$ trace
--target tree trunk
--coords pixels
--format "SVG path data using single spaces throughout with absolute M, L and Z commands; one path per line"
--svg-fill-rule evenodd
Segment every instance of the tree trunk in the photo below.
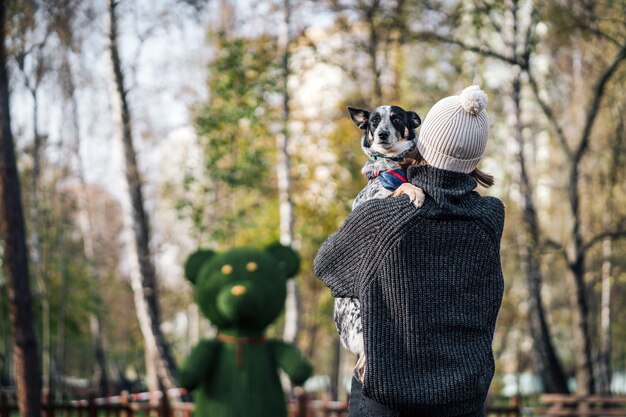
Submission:
M 29 278 L 25 228 L 20 188 L 10 121 L 9 93 L 8 78 L 6 66 L 5 33 L 6 5 L 4 1 L 0 5 L 0 203 L 2 207 L 0 219 L 0 231 L 4 239 L 4 263 L 8 280 L 8 291 L 12 331 L 13 351 L 16 375 L 18 402 L 21 417 L 41 417 L 41 388 L 42 384 L 36 340 L 33 324 L 31 295 Z
M 133 252 L 130 277 L 139 324 L 144 338 L 147 353 L 154 348 L 156 359 L 156 369 L 161 383 L 167 389 L 176 387 L 175 377 L 176 369 L 174 361 L 160 326 L 160 312 L 158 304 L 159 289 L 158 282 L 150 248 L 150 231 L 149 220 L 144 206 L 143 187 L 137 163 L 132 134 L 131 115 L 127 100 L 127 93 L 124 86 L 124 77 L 117 42 L 117 20 L 115 8 L 118 3 L 114 0 L 109 0 L 109 49 L 114 87 L 114 105 L 120 120 L 121 137 L 124 153 L 126 179 L 129 193 L 129 200 L 125 203 L 130 204 L 134 241 L 134 245 L 129 245 Z
M 546 392 L 561 393 L 568 393 L 567 379 L 554 348 L 551 338 L 541 297 L 542 276 L 541 272 L 538 246 L 539 242 L 539 229 L 537 215 L 534 202 L 532 185 L 528 176 L 522 133 L 520 100 L 521 88 L 521 71 L 517 69 L 512 84 L 511 99 L 514 117 L 512 129 L 514 137 L 518 147 L 517 152 L 518 175 L 517 179 L 522 197 L 522 215 L 525 228 L 525 233 L 520 236 L 521 260 L 521 268 L 526 278 L 529 297 L 529 325 L 533 344 L 536 372 L 542 380 Z
M 555 350 L 551 337 L 541 294 L 541 290 L 543 279 L 541 271 L 540 235 L 539 224 L 533 195 L 533 188 L 528 173 L 528 168 L 525 155 L 525 146 L 522 130 L 521 92 L 522 88 L 521 79 L 524 69 L 519 67 L 513 67 L 513 78 L 511 82 L 511 94 L 512 112 L 514 116 L 512 129 L 514 138 L 517 145 L 517 181 L 522 195 L 521 206 L 522 218 L 526 232 L 520 235 L 520 266 L 526 278 L 529 300 L 529 322 L 530 332 L 533 342 L 533 352 L 535 360 L 535 372 L 542 380 L 546 393 L 568 393 L 567 378 Z M 512 30 L 508 43 L 510 55 L 514 61 L 519 61 L 519 47 L 522 40 L 522 32 L 520 27 L 519 4 L 517 0 L 506 3 L 511 16 Z M 531 46 L 529 38 L 525 37 L 522 46 L 524 51 L 528 51 Z
M 611 389 L 610 385 L 611 379 L 611 304 L 611 274 L 612 264 L 611 260 L 612 254 L 612 240 L 608 236 L 603 243 L 603 259 L 601 275 L 602 281 L 601 298 L 600 351 L 598 365 L 599 370 L 597 379 L 598 385 L 598 393 L 601 395 L 611 395 Z
M 69 51 L 66 52 L 63 63 L 65 93 L 70 102 L 72 123 L 75 137 L 73 152 L 76 163 L 76 172 L 80 185 L 80 192 L 77 197 L 78 220 L 83 242 L 83 254 L 87 262 L 88 273 L 93 281 L 90 286 L 90 294 L 95 302 L 95 311 L 91 312 L 89 319 L 90 323 L 90 331 L 94 348 L 94 375 L 93 380 L 98 382 L 100 396 L 109 396 L 108 387 L 109 382 L 103 338 L 101 332 L 101 309 L 102 301 L 100 295 L 100 289 L 101 281 L 99 273 L 96 269 L 93 230 L 90 213 L 89 195 L 81 153 L 81 140 L 78 107 L 75 91 L 74 74 L 71 67 Z
M 570 277 L 573 282 L 572 284 L 574 291 L 571 292 L 571 297 L 573 329 L 574 355 L 577 366 L 576 369 L 577 393 L 583 395 L 591 394 L 595 393 L 595 381 L 593 370 L 592 352 L 588 321 L 589 311 L 588 303 L 586 297 L 586 285 L 584 281 L 585 268 L 584 257 L 580 256 L 576 262 L 570 265 Z
M 576 364 L 576 377 L 577 385 L 576 392 L 583 395 L 595 393 L 595 381 L 593 369 L 592 351 L 589 324 L 589 307 L 587 297 L 587 289 L 585 279 L 586 254 L 583 248 L 583 239 L 581 231 L 579 165 L 580 159 L 575 158 L 572 162 L 568 192 L 570 207 L 573 219 L 572 232 L 573 241 L 572 256 L 574 260 L 569 263 L 570 276 L 573 290 L 570 294 L 570 299 L 572 310 L 574 353 Z
M 364 11 L 366 21 L 369 31 L 369 36 L 367 48 L 367 52 L 369 56 L 371 75 L 373 76 L 372 83 L 372 102 L 377 103 L 381 101 L 383 96 L 381 78 L 381 72 L 379 68 L 378 57 L 378 50 L 380 41 L 379 32 L 378 33 L 379 27 L 375 19 L 375 15 L 380 12 L 380 0 L 374 0 L 372 4 L 367 6 Z
M 282 84 L 283 103 L 282 126 L 281 132 L 276 136 L 277 156 L 276 168 L 278 183 L 280 220 L 280 242 L 284 245 L 289 246 L 293 245 L 294 237 L 293 227 L 294 221 L 292 194 L 290 157 L 288 149 L 289 135 L 289 122 L 290 118 L 289 103 L 290 99 L 288 87 L 290 56 L 289 46 L 290 38 L 290 23 L 292 10 L 290 0 L 284 0 L 284 20 L 279 42 L 282 53 Z M 283 335 L 284 340 L 291 342 L 296 342 L 300 329 L 300 303 L 297 285 L 295 279 L 287 281 L 287 295 L 285 309 L 285 323 Z
M 26 86 L 32 96 L 33 110 L 32 116 L 33 130 L 33 147 L 32 151 L 33 165 L 31 180 L 32 194 L 32 199 L 30 203 L 31 229 L 30 233 L 31 241 L 30 253 L 31 269 L 34 275 L 36 285 L 35 289 L 41 304 L 41 334 L 42 380 L 43 388 L 49 395 L 53 394 L 50 388 L 53 364 L 51 358 L 51 335 L 50 304 L 46 287 L 46 272 L 43 266 L 43 259 L 40 231 L 41 218 L 40 213 L 40 180 L 42 168 L 42 151 L 45 146 L 44 137 L 39 130 L 39 107 L 38 92 L 40 80 L 37 76 L 33 84 L 26 82 Z M 20 67 L 27 80 L 28 74 L 24 68 Z
M 591 394 L 595 393 L 596 386 L 593 368 L 591 338 L 589 326 L 589 310 L 585 280 L 587 247 L 584 242 L 582 230 L 581 199 L 581 163 L 589 148 L 591 133 L 599 112 L 601 103 L 608 83 L 626 57 L 626 45 L 624 45 L 615 56 L 613 60 L 602 72 L 593 87 L 591 103 L 585 112 L 585 121 L 578 144 L 573 151 L 566 146 L 571 165 L 568 188 L 568 197 L 573 222 L 571 234 L 572 245 L 569 258 L 570 258 L 569 267 L 574 290 L 571 294 L 572 311 L 574 330 L 574 354 L 577 365 L 576 373 L 577 385 L 577 393 L 582 394 Z

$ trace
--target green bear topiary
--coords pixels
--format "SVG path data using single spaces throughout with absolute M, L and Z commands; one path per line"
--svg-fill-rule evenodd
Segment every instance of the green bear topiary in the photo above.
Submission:
M 279 315 L 283 308 L 286 296 L 286 280 L 295 275 L 299 267 L 299 256 L 290 248 L 277 244 L 272 244 L 264 249 L 246 248 L 235 248 L 219 254 L 206 250 L 199 250 L 189 257 L 185 266 L 185 275 L 195 286 L 195 300 L 204 314 L 219 330 L 216 339 L 203 340 L 196 345 L 179 372 L 179 384 L 189 390 L 194 390 L 195 417 L 287 417 L 285 396 L 279 379 L 278 368 L 282 369 L 296 386 L 301 384 L 312 374 L 312 366 L 293 345 L 277 340 L 266 340 L 263 332 Z

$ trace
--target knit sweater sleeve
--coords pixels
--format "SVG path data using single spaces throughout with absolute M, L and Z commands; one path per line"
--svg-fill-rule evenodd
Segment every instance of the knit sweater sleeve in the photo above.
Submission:
M 372 211 L 376 211 L 376 207 L 368 201 L 357 207 L 348 217 L 342 226 L 322 244 L 314 260 L 314 271 L 316 276 L 330 288 L 333 296 L 338 297 L 358 298 L 356 283 L 363 274 L 362 268 L 366 263 L 366 256 L 370 251 L 372 241 L 378 229 L 373 221 Z

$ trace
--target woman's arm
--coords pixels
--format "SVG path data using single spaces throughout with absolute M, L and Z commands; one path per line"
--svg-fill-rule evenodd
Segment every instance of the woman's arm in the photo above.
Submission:
M 357 298 L 358 287 L 356 283 L 360 280 L 372 258 L 376 255 L 376 240 L 383 240 L 385 235 L 380 232 L 389 225 L 389 204 L 398 199 L 380 199 L 365 202 L 356 208 L 348 217 L 339 230 L 327 238 L 320 248 L 315 258 L 314 269 L 316 276 L 330 288 L 333 296 Z M 403 204 L 410 207 L 406 200 Z

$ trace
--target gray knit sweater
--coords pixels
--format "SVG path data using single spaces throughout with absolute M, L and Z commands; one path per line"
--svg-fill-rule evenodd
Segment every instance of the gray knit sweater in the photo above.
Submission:
M 336 233 L 330 236 L 321 247 L 314 261 L 315 274 L 328 286 L 335 297 L 356 297 L 361 303 L 367 370 L 364 383 L 364 395 L 397 411 L 410 411 L 422 415 L 455 416 L 474 412 L 482 408 L 494 371 L 492 342 L 495 324 L 503 292 L 503 281 L 499 251 L 504 219 L 504 207 L 500 200 L 490 197 L 482 197 L 474 191 L 476 183 L 472 176 L 425 166 L 409 168 L 409 181 L 423 189 L 427 196 L 422 208 L 416 209 L 406 197 L 371 200 L 355 209 Z

